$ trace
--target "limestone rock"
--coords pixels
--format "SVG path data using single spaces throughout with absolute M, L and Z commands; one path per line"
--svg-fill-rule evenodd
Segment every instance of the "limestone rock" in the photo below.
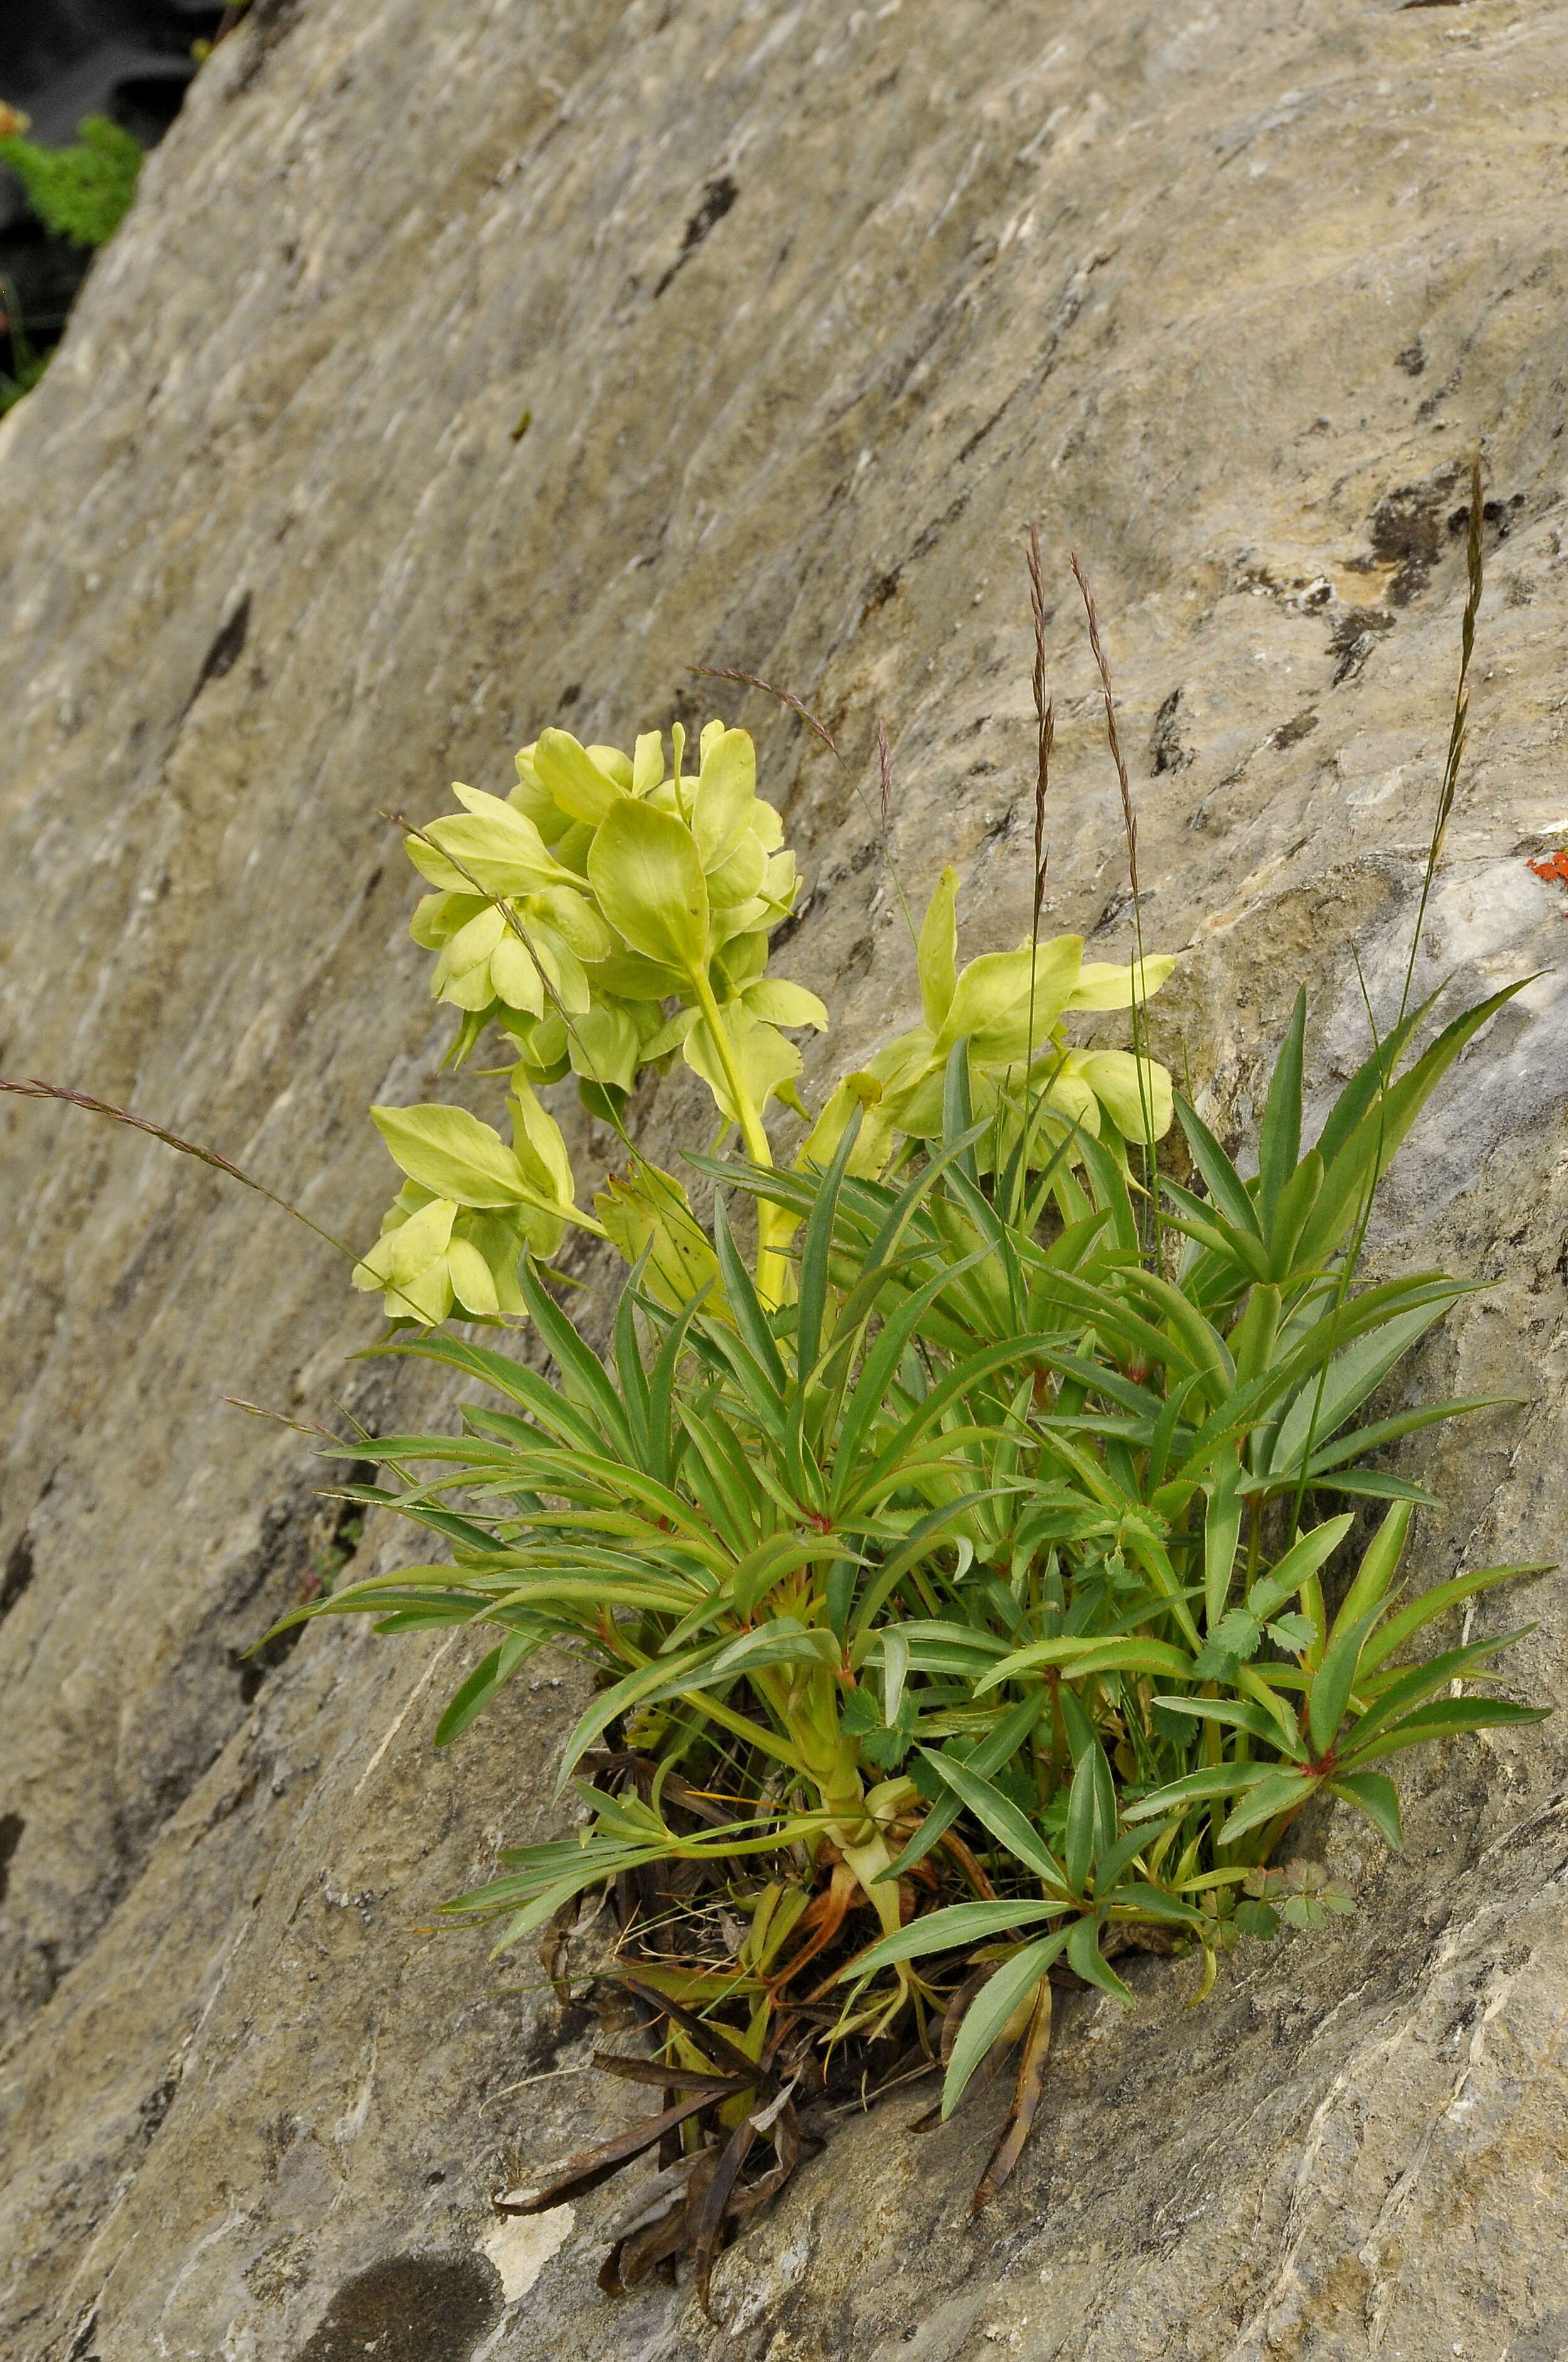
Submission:
M 1124 851 L 1066 551 L 1077 546 L 1097 586 L 1133 753 L 1150 936 L 1188 955 L 1160 1007 L 1165 1043 L 1238 1132 L 1299 974 L 1318 991 L 1313 1073 L 1325 1087 L 1364 1038 L 1354 950 L 1377 1008 L 1396 999 L 1449 721 L 1467 454 L 1485 447 L 1490 550 L 1467 766 L 1419 964 L 1469 988 L 1542 972 L 1462 1063 L 1407 1157 L 1377 1253 L 1488 1280 L 1430 1350 L 1430 1375 L 1527 1398 L 1423 1457 L 1452 1507 L 1425 1529 L 1425 1566 L 1558 1553 L 1564 1514 L 1564 896 L 1525 865 L 1564 839 L 1564 6 L 1261 0 L 1153 11 L 1127 1 L 631 1 L 260 0 L 201 74 L 42 387 L 1 426 L 0 1066 L 89 1088 L 224 1150 L 336 1234 L 363 1242 L 391 1183 L 363 1107 L 428 1089 L 438 1054 L 390 811 L 436 811 L 451 776 L 503 787 L 513 748 L 551 719 L 606 738 L 719 703 L 752 729 L 814 887 L 787 962 L 836 1007 L 819 1075 L 892 1030 L 913 997 L 889 858 L 916 896 L 955 858 L 972 949 L 1016 938 L 1029 906 L 1029 632 L 1020 531 L 1037 516 L 1050 556 L 1058 738 L 1048 921 L 1125 949 Z M 1409 1850 L 1398 1862 L 1334 1826 L 1361 1915 L 1229 1970 L 1211 2005 L 1188 2014 L 1189 1967 L 1143 1964 L 1141 2011 L 1066 2010 L 1044 2124 L 1012 2186 L 977 2224 L 964 2210 L 999 2103 L 906 2137 L 913 2103 L 849 2125 L 715 2275 L 716 2330 L 679 2289 L 609 2306 L 593 2287 L 598 2198 L 533 2243 L 502 2235 L 491 2194 L 613 2122 L 584 2025 L 428 1912 L 549 1817 L 550 1765 L 580 1676 L 547 1665 L 448 1757 L 430 1751 L 439 1650 L 321 1628 L 269 1670 L 241 1653 L 344 1537 L 304 1438 L 224 1407 L 235 1394 L 301 1418 L 448 1417 L 449 1401 L 348 1355 L 374 1332 L 331 1249 L 213 1175 L 87 1117 L 10 1099 L 0 1109 L 6 1219 L 0 1522 L 0 1965 L 12 2037 L 1 2069 L 0 2348 L 31 2362 L 742 2356 L 756 2362 L 955 2362 L 991 2354 L 1149 2362 L 1547 2362 L 1565 2350 L 1563 1738 L 1557 1723 L 1412 1766 Z M 1562 1704 L 1565 1608 L 1550 1579 L 1509 1678 Z M 765 697 L 694 679 L 696 665 L 741 666 L 812 700 L 845 762 Z M 891 731 L 898 789 L 886 844 L 864 800 L 876 716 Z M 645 1113 L 654 1142 L 683 1133 L 694 1102 L 674 1082 Z

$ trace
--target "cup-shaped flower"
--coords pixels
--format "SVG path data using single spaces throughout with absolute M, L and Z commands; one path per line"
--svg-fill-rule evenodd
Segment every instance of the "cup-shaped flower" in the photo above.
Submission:
M 951 866 L 942 873 L 929 902 L 917 944 L 922 1022 L 874 1054 L 863 1074 L 847 1078 L 830 1099 L 802 1153 L 812 1163 L 832 1154 L 856 1104 L 863 1109 L 850 1169 L 868 1175 L 882 1171 L 898 1138 L 932 1139 L 942 1131 L 947 1062 L 958 1042 L 966 1043 L 975 1116 L 997 1118 L 997 1145 L 1018 1135 L 1025 1109 L 1043 1096 L 1048 1109 L 1094 1137 L 1107 1114 L 1118 1138 L 1159 1139 L 1172 1122 L 1172 1081 L 1163 1065 L 1123 1051 L 1081 1052 L 1069 1048 L 1062 1021 L 1075 1011 L 1108 1010 L 1140 1004 L 1165 982 L 1176 963 L 1167 955 L 1147 958 L 1136 968 L 1082 961 L 1082 938 L 1066 935 L 978 957 L 959 969 L 956 937 L 957 874 Z M 1035 1128 L 1033 1153 L 1039 1160 L 1055 1152 L 1062 1128 L 1048 1121 Z
M 381 1238 L 354 1269 L 351 1282 L 357 1289 L 381 1289 L 386 1316 L 390 1320 L 434 1325 L 446 1319 L 457 1304 L 468 1317 L 486 1319 L 524 1311 L 517 1275 L 519 1262 L 528 1244 L 519 1223 L 506 1212 L 468 1209 L 408 1180 L 382 1219 Z
M 561 1133 L 524 1078 L 515 1078 L 510 1107 L 513 1137 L 510 1149 L 495 1131 L 464 1109 L 436 1105 L 370 1109 L 384 1142 L 416 1195 L 404 1188 L 383 1221 L 381 1237 L 354 1271 L 354 1285 L 384 1290 L 389 1317 L 440 1321 L 457 1302 L 478 1316 L 522 1310 L 516 1278 L 518 1257 L 525 1251 L 544 1259 L 557 1252 L 574 1202 L 573 1176 Z

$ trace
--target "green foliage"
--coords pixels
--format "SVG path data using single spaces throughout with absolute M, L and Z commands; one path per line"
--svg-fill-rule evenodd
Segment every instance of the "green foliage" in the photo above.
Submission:
M 809 1893 L 824 1859 L 842 1864 L 883 1932 L 845 1964 L 838 2039 L 949 2018 L 944 2109 L 1056 1970 L 1132 1999 L 1113 1961 L 1132 1938 L 1187 1942 L 1208 1956 L 1279 1922 L 1264 1866 L 1315 1799 L 1343 1803 L 1399 1845 L 1398 1794 L 1385 1765 L 1417 1744 L 1536 1720 L 1540 1710 L 1479 1691 L 1515 1629 L 1409 1660 L 1409 1646 L 1464 1602 L 1535 1569 L 1480 1568 L 1406 1601 L 1399 1572 L 1420 1488 L 1381 1463 L 1386 1445 L 1493 1400 L 1441 1401 L 1368 1421 L 1363 1407 L 1465 1287 L 1436 1272 L 1364 1285 L 1355 1267 L 1371 1191 L 1428 1096 L 1507 990 L 1463 1013 L 1401 1071 L 1419 1010 L 1351 1076 L 1313 1148 L 1301 1149 L 1302 999 L 1279 1055 L 1251 1179 L 1179 1101 L 1200 1191 L 1160 1181 L 1161 1221 L 1121 1158 L 1085 1131 L 1033 1161 L 1043 1101 L 1029 1089 L 976 1117 L 965 1041 L 946 1054 L 940 1127 L 892 1176 L 856 1174 L 857 1111 L 825 1169 L 696 1159 L 719 1185 L 711 1247 L 719 1285 L 672 1308 L 634 1271 L 604 1358 L 580 1336 L 532 1270 L 520 1285 L 558 1382 L 469 1342 L 433 1336 L 388 1344 L 481 1380 L 504 1407 L 469 1408 L 463 1435 L 353 1444 L 398 1481 L 369 1491 L 446 1538 L 452 1559 L 365 1580 L 304 1613 L 374 1613 L 383 1631 L 481 1623 L 495 1637 L 447 1708 L 437 1738 L 453 1740 L 542 1644 L 567 1644 L 600 1668 L 600 1687 L 566 1746 L 561 1771 L 591 1814 L 580 1838 L 508 1854 L 502 1875 L 449 1907 L 502 1918 L 502 1946 L 546 1926 L 587 1889 L 657 1865 L 712 1866 L 744 1893 L 750 1870 Z M 773 1208 L 794 1233 L 789 1304 L 768 1306 L 734 1246 L 724 1187 Z M 982 1869 L 987 1898 L 953 1903 L 924 1866 L 950 1835 Z M 697 1831 L 660 1802 L 673 1779 L 734 1809 Z M 1345 1902 L 1312 1882 L 1289 1887 L 1286 1923 L 1315 1925 Z M 1382 1504 L 1381 1520 L 1354 1552 L 1355 1504 Z M 975 1962 L 1001 1964 L 970 1994 Z
M 613 1973 L 666 2015 L 661 2058 L 606 2062 L 666 2092 L 664 2113 L 573 2164 L 527 2207 L 557 2203 L 655 2146 L 690 2177 L 679 2219 L 638 2220 L 617 2252 L 622 2285 L 688 2245 L 701 2290 L 727 2220 L 778 2189 L 802 2151 L 794 2096 L 921 2058 L 943 2067 L 945 2114 L 984 2065 L 1019 2046 L 1017 2092 L 976 2204 L 1011 2171 L 1040 2094 L 1055 1981 L 1134 2001 L 1119 1961 L 1136 1949 L 1198 1954 L 1201 1998 L 1237 1942 L 1329 1926 L 1354 1899 L 1288 1839 L 1306 1812 L 1348 1808 L 1395 1849 L 1403 1842 L 1395 1762 L 1413 1748 L 1535 1722 L 1543 1711 L 1498 1693 L 1496 1660 L 1530 1627 L 1470 1634 L 1478 1602 L 1542 1566 L 1468 1568 L 1411 1597 L 1402 1571 L 1414 1517 L 1435 1497 L 1387 1463 L 1409 1434 L 1505 1406 L 1496 1396 L 1378 1408 L 1379 1393 L 1469 1285 L 1435 1271 L 1367 1278 L 1362 1252 L 1378 1185 L 1434 1090 L 1517 984 L 1430 1028 L 1436 1000 L 1400 1009 L 1305 1145 L 1306 994 L 1284 1033 L 1246 1175 L 1145 1050 L 1147 1004 L 1174 963 L 1086 964 L 1076 935 L 958 962 L 955 873 L 939 878 L 917 940 L 922 1021 L 806 1110 L 794 1032 L 828 1022 L 814 994 L 767 974 L 770 933 L 793 909 L 798 877 L 745 734 L 710 723 L 688 777 L 683 730 L 641 735 L 631 756 L 549 730 L 520 756 L 510 798 L 456 789 L 462 808 L 406 840 L 429 888 L 412 929 L 458 1023 L 452 1063 L 502 1036 L 512 1139 L 446 1105 L 371 1111 L 405 1182 L 353 1280 L 381 1292 L 395 1330 L 375 1351 L 436 1363 L 480 1390 L 457 1434 L 357 1438 L 342 1452 L 381 1473 L 340 1497 L 392 1509 L 431 1533 L 442 1557 L 338 1585 L 284 1620 L 367 1613 L 386 1634 L 480 1627 L 488 1642 L 443 1709 L 436 1742 L 453 1744 L 545 1646 L 569 1650 L 595 1677 L 559 1766 L 580 1810 L 576 1834 L 502 1854 L 498 1875 L 446 1908 L 498 1924 L 498 1950 L 534 1936 L 557 1982 L 580 1905 L 596 1890 L 613 1905 Z M 679 1055 L 702 1081 L 739 1153 L 688 1155 L 714 1193 L 708 1224 L 625 1132 L 630 1091 Z M 546 1268 L 572 1227 L 613 1243 L 631 1268 L 602 1351 L 565 1315 Z M 562 1135 L 536 1093 L 571 1073 L 629 1159 L 583 1213 Z M 439 1328 L 450 1314 L 490 1324 L 526 1320 L 555 1375 Z M 1425 882 L 1452 794 L 1480 578 L 1477 474 L 1456 728 Z M 1130 1011 L 1133 1051 L 1073 1045 L 1072 1017 Z M 763 1116 L 778 1099 L 810 1124 L 793 1166 L 776 1164 Z M 33 1083 L 6 1087 L 98 1108 L 222 1166 L 224 1160 L 96 1101 Z M 740 2191 L 752 2144 L 767 2134 L 777 2163 Z M 1173 1121 L 1186 1144 L 1180 1181 L 1159 1160 Z M 1052 730 L 1041 692 L 1039 839 Z
M 83 248 L 99 248 L 111 237 L 132 202 L 143 153 L 135 138 L 106 116 L 93 114 L 80 123 L 76 143 L 64 149 L 48 149 L 17 133 L 0 137 L 0 160 L 20 180 L 32 210 L 47 229 Z

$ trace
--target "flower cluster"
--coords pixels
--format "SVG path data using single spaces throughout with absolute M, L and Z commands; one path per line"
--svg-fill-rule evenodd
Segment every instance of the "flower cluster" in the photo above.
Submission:
M 772 1161 L 763 1117 L 775 1098 L 812 1121 L 795 1089 L 802 1054 L 791 1033 L 829 1023 L 823 1002 L 802 986 L 767 975 L 770 932 L 792 912 L 800 881 L 777 809 L 757 796 L 753 740 L 714 720 L 701 730 L 693 777 L 681 728 L 639 735 L 632 756 L 550 728 L 516 756 L 517 787 L 504 799 L 458 784 L 460 810 L 408 836 L 407 853 L 430 889 L 411 922 L 414 939 L 435 955 L 430 989 L 459 1017 L 450 1062 L 462 1063 L 491 1024 L 509 1041 L 513 1144 L 466 1111 L 439 1106 L 371 1111 L 406 1180 L 353 1281 L 382 1292 L 389 1319 L 434 1324 L 455 1308 L 478 1319 L 521 1312 L 519 1260 L 553 1254 L 569 1223 L 611 1238 L 630 1259 L 647 1254 L 650 1284 L 676 1294 L 716 1282 L 712 1251 L 676 1180 L 642 1164 L 595 1198 L 597 1218 L 579 1210 L 564 1140 L 535 1093 L 573 1073 L 589 1110 L 619 1125 L 638 1075 L 684 1057 L 756 1164 Z M 929 1140 L 942 1131 L 944 1080 L 953 1048 L 966 1042 L 976 1114 L 993 1117 L 992 1153 L 1029 1120 L 1036 1159 L 1073 1130 L 1118 1142 L 1160 1138 L 1172 1121 L 1171 1080 L 1163 1066 L 1124 1052 L 1072 1049 L 1063 1028 L 1070 1013 L 1129 1008 L 1160 988 L 1175 962 L 1150 958 L 1138 969 L 1082 962 L 1082 939 L 1068 935 L 956 966 L 956 872 L 945 869 L 933 896 L 919 939 L 922 1021 L 837 1086 L 807 1137 L 801 1157 L 820 1164 L 834 1150 L 855 1107 L 864 1109 L 852 1169 L 880 1174 L 900 1141 Z M 764 1207 L 756 1284 L 770 1303 L 789 1293 L 788 1218 Z
M 685 731 L 673 726 L 668 767 L 662 734 L 639 735 L 633 756 L 550 729 L 517 756 L 518 785 L 506 800 L 458 786 L 463 811 L 407 841 L 411 858 L 433 889 L 414 913 L 414 940 L 438 954 L 431 990 L 463 1013 L 460 1056 L 493 1019 L 513 1039 L 520 1074 L 537 1087 L 575 1072 L 597 1111 L 623 1105 L 643 1066 L 663 1067 L 679 1050 L 708 1084 L 727 1120 L 741 1120 L 714 1028 L 723 1025 L 756 1111 L 794 1082 L 801 1056 L 778 1028 L 827 1025 L 827 1012 L 815 994 L 766 977 L 768 932 L 790 913 L 800 881 L 776 809 L 757 797 L 752 739 L 713 720 L 701 732 L 697 776 L 683 776 Z
M 1173 1087 L 1168 1070 L 1152 1059 L 1119 1050 L 1080 1051 L 1069 1046 L 1064 1021 L 1069 1014 L 1131 1009 L 1159 990 L 1176 966 L 1173 955 L 1150 956 L 1132 966 L 1082 961 L 1083 938 L 1071 934 L 977 958 L 959 970 L 956 958 L 957 873 L 950 866 L 943 873 L 926 911 L 917 947 L 923 1022 L 875 1054 L 865 1070 L 846 1076 L 833 1093 L 805 1146 L 812 1162 L 823 1163 L 836 1148 L 856 1106 L 864 1111 L 849 1169 L 871 1176 L 886 1168 L 897 1137 L 928 1141 L 942 1133 L 944 1077 L 950 1054 L 959 1042 L 966 1042 L 975 1116 L 993 1119 L 989 1152 L 1010 1147 L 1025 1121 L 1033 1125 L 1031 1161 L 1041 1162 L 1074 1130 L 1099 1138 L 1109 1117 L 1111 1142 L 1160 1140 L 1173 1120 Z

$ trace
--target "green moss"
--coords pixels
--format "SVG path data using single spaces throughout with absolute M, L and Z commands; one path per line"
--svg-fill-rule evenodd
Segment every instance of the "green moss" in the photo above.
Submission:
M 18 134 L 0 138 L 0 159 L 21 181 L 32 211 L 49 230 L 83 248 L 97 248 L 108 240 L 127 210 L 134 194 L 143 152 L 136 138 L 106 116 L 94 114 L 80 123 L 76 145 L 61 149 L 45 148 Z

